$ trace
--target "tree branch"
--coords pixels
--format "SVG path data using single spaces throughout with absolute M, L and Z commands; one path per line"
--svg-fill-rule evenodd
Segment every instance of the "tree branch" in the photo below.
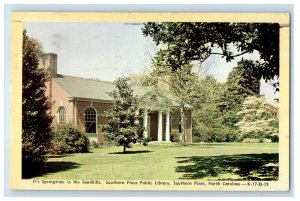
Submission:
M 233 55 L 230 56 L 234 57 L 237 57 L 242 55 L 248 52 L 245 51 L 239 54 Z M 220 55 L 225 56 L 224 53 L 212 52 L 210 54 Z

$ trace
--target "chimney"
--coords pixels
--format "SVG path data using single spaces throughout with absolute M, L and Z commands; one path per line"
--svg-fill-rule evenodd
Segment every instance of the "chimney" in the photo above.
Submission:
M 41 56 L 39 66 L 42 68 L 46 69 L 50 73 L 50 77 L 52 78 L 57 77 L 57 54 L 51 53 L 46 53 L 48 54 L 44 54 Z

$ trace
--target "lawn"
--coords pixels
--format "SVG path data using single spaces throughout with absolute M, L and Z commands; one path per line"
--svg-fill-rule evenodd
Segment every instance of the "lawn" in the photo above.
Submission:
M 61 156 L 50 156 L 48 160 L 46 172 L 38 174 L 35 179 L 68 179 L 88 180 L 92 179 L 103 180 L 101 179 L 132 180 L 153 180 L 157 179 L 162 180 L 192 179 L 213 180 L 278 180 L 278 143 L 259 143 L 255 144 L 237 143 L 215 143 L 213 144 L 189 144 L 185 145 L 173 144 L 151 145 L 146 146 L 136 145 L 125 154 L 121 153 L 122 147 L 109 146 L 100 148 L 92 148 L 89 153 L 84 153 Z

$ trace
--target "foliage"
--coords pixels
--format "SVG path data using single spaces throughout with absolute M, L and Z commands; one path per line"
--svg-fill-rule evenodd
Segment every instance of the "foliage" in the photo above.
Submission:
M 186 109 L 190 109 L 190 105 L 191 101 L 196 94 L 194 89 L 196 82 L 197 84 L 198 76 L 192 72 L 192 65 L 184 65 L 179 69 L 177 71 L 173 71 L 171 67 L 167 65 L 160 65 L 154 62 L 152 67 L 151 78 L 148 77 L 145 83 L 147 85 L 155 86 L 161 91 L 164 85 L 169 87 L 165 91 L 172 96 L 171 99 L 179 105 L 180 113 L 180 124 L 181 128 L 180 139 L 185 142 L 185 116 L 184 112 Z
M 167 75 L 172 86 L 172 91 L 180 100 L 181 111 L 183 111 L 186 103 L 196 106 L 196 110 L 201 110 L 202 104 L 205 100 L 198 94 L 199 90 L 195 91 L 195 88 L 200 88 L 197 75 L 192 73 L 192 66 L 197 60 L 200 64 L 212 55 L 219 55 L 226 58 L 227 62 L 232 61 L 233 59 L 246 53 L 251 53 L 256 50 L 260 55 L 260 60 L 256 61 L 241 60 L 236 67 L 230 74 L 226 84 L 227 90 L 221 90 L 224 92 L 222 100 L 211 101 L 211 103 L 218 103 L 221 113 L 217 114 L 218 112 L 217 105 L 211 106 L 217 109 L 211 114 L 223 118 L 213 119 L 221 125 L 216 125 L 208 124 L 209 131 L 218 128 L 224 127 L 231 132 L 235 133 L 236 129 L 235 125 L 240 119 L 235 115 L 241 108 L 241 104 L 246 96 L 259 93 L 259 81 L 262 76 L 267 81 L 279 76 L 279 24 L 265 23 L 204 23 L 168 22 L 156 23 L 151 22 L 145 23 L 142 30 L 145 37 L 150 36 L 161 48 L 153 59 L 154 73 L 156 77 L 160 76 L 163 80 Z M 181 117 L 182 121 L 181 125 L 184 126 L 184 115 L 182 112 Z M 199 117 L 207 116 L 204 114 L 198 114 Z M 198 126 L 202 125 L 202 127 L 208 125 L 199 123 Z M 278 82 L 273 86 L 278 88 Z M 212 111 L 207 111 L 209 117 Z M 199 128 L 198 131 L 203 130 Z
M 251 53 L 255 50 L 259 52 L 260 56 L 260 60 L 255 62 L 252 67 L 256 74 L 263 78 L 267 81 L 279 76 L 279 23 L 217 23 L 168 22 L 155 23 L 153 22 L 144 23 L 143 32 L 144 36 L 150 36 L 157 45 L 162 44 L 162 46 L 154 60 L 159 65 L 168 65 L 174 70 L 180 69 L 184 65 L 189 64 L 194 61 L 198 61 L 201 63 L 207 59 L 211 55 L 215 54 L 226 58 L 228 62 L 232 60 L 236 57 L 247 53 Z M 274 87 L 278 87 L 278 83 L 274 83 Z M 232 44 L 235 48 L 231 48 Z
M 255 74 L 255 73 L 252 68 L 253 64 L 253 61 L 249 60 L 243 60 L 237 63 L 239 64 L 235 67 L 233 69 L 229 74 L 226 82 L 225 85 L 227 89 L 225 90 L 221 100 L 223 102 L 219 105 L 223 108 L 221 109 L 227 111 L 233 109 L 237 106 L 241 105 L 245 98 L 245 97 L 255 95 L 259 95 L 260 89 L 260 82 L 259 75 Z
M 170 135 L 170 141 L 173 142 L 177 142 L 177 143 L 181 142 L 179 133 L 174 131 L 172 131 Z
M 76 127 L 71 124 L 61 124 L 57 126 L 56 126 L 53 133 L 52 148 L 52 153 L 57 154 L 65 154 L 81 152 L 84 153 L 84 152 L 88 152 L 90 145 L 89 139 L 87 135 L 83 131 Z
M 275 106 L 266 102 L 264 97 L 251 96 L 246 98 L 242 106 L 242 110 L 238 113 L 243 119 L 236 124 L 239 128 L 242 134 L 241 138 L 246 138 L 259 139 L 263 140 L 265 138 L 271 139 L 272 138 L 279 135 L 279 128 L 277 116 L 278 108 Z
M 101 144 L 99 142 L 92 140 L 91 143 L 91 147 L 96 148 L 97 148 L 101 147 Z
M 237 132 L 238 130 L 236 123 L 241 120 L 241 116 L 235 115 L 242 109 L 242 104 L 246 97 L 254 95 L 259 95 L 260 89 L 260 83 L 259 76 L 255 74 L 252 69 L 253 61 L 249 60 L 241 60 L 238 64 L 229 74 L 224 86 L 225 88 L 222 93 L 220 100 L 218 104 L 219 108 L 222 113 L 220 120 L 222 124 L 230 128 L 232 132 Z
M 182 104 L 187 103 L 193 106 L 193 135 L 195 140 L 214 141 L 239 141 L 237 124 L 242 118 L 236 114 L 241 110 L 243 101 L 247 96 L 259 94 L 259 87 L 260 79 L 264 78 L 266 82 L 271 80 L 275 77 L 279 77 L 279 23 L 204 23 L 170 22 L 155 23 L 150 22 L 145 24 L 142 30 L 145 37 L 150 36 L 160 48 L 153 60 L 154 72 L 164 77 L 169 76 L 171 79 L 171 83 L 176 83 L 172 88 L 175 95 L 181 98 Z M 258 51 L 260 56 L 259 60 L 254 61 L 242 59 L 229 75 L 225 85 L 215 84 L 207 79 L 200 83 L 204 79 L 199 79 L 196 74 L 192 73 L 192 64 L 200 63 L 200 66 L 208 58 L 212 55 L 219 55 L 226 58 L 227 63 L 233 60 L 237 57 L 254 51 Z M 278 91 L 279 83 L 274 83 L 274 86 Z M 209 84 L 215 86 L 210 88 Z M 176 86 L 180 89 L 176 91 Z
M 193 108 L 193 114 L 192 118 L 193 122 L 193 142 L 220 142 L 235 141 L 235 134 L 233 130 L 225 124 L 222 124 L 222 113 L 219 108 L 219 104 L 221 100 L 223 94 L 226 89 L 225 85 L 219 82 L 211 76 L 206 76 L 206 77 L 199 79 L 197 84 L 194 89 L 195 95 L 191 101 Z
M 139 109 L 140 108 L 142 108 L 149 111 L 168 111 L 170 106 L 172 105 L 170 94 L 166 91 L 154 85 L 155 86 L 148 86 L 143 89 L 146 91 L 146 92 L 138 98 Z
M 39 68 L 39 59 L 42 52 L 42 48 L 38 41 L 28 36 L 25 29 L 23 32 L 22 70 L 23 68 L 22 87 L 22 166 L 23 176 L 30 173 L 36 166 L 42 166 L 46 159 L 46 155 L 48 152 L 50 147 L 52 136 L 51 129 L 52 117 L 48 112 L 50 108 L 50 103 L 45 95 L 46 89 L 45 83 L 47 80 L 47 75 L 44 69 Z
M 137 97 L 133 95 L 133 91 L 130 86 L 128 82 L 129 78 L 122 77 L 117 79 L 114 83 L 117 89 L 113 91 L 110 94 L 113 98 L 115 102 L 109 110 L 105 114 L 108 121 L 107 125 L 103 125 L 103 130 L 106 138 L 110 141 L 114 142 L 115 145 L 119 146 L 123 146 L 123 153 L 126 153 L 126 148 L 130 148 L 133 143 L 139 142 L 144 140 L 143 132 L 144 130 L 143 126 L 138 122 L 143 119 L 143 115 L 138 113 Z M 146 143 L 143 144 L 146 145 Z

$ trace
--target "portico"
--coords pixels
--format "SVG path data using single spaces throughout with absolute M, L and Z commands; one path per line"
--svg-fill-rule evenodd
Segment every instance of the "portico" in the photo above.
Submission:
M 144 136 L 145 138 L 149 138 L 155 141 L 162 142 L 170 142 L 170 128 L 171 130 L 170 121 L 170 112 L 169 110 L 165 111 L 152 112 L 149 116 L 149 111 L 145 109 L 143 111 L 143 125 L 146 129 L 144 132 Z

